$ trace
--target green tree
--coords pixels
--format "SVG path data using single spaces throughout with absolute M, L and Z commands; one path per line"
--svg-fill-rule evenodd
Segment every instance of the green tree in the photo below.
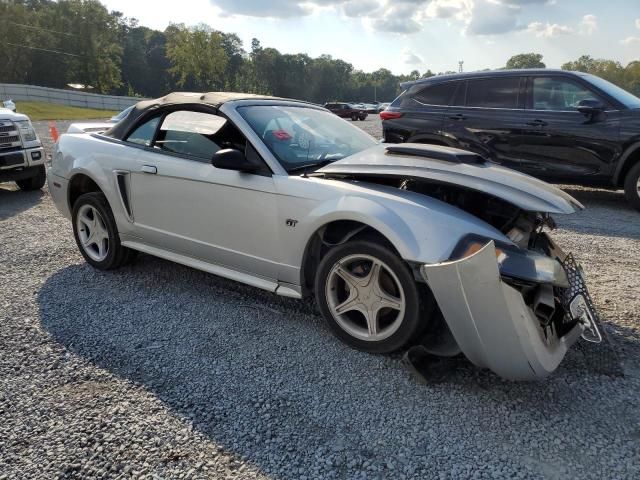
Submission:
M 560 67 L 564 70 L 578 71 L 592 74 L 601 77 L 624 88 L 629 79 L 625 79 L 625 68 L 618 62 L 612 60 L 600 59 L 595 59 L 588 55 L 583 55 L 575 61 L 565 63 Z
M 640 61 L 632 61 L 625 67 L 624 76 L 624 87 L 636 96 L 640 96 Z
M 523 54 L 514 55 L 507 61 L 506 66 L 507 69 L 516 69 L 539 68 L 546 68 L 546 65 L 542 61 L 543 55 L 535 53 L 521 53 Z
M 169 71 L 177 80 L 177 85 L 191 89 L 204 90 L 214 90 L 221 89 L 224 85 L 224 74 L 228 60 L 223 44 L 223 39 L 220 33 L 203 24 L 189 28 L 183 24 L 171 24 L 166 31 L 167 41 L 166 54 L 171 63 Z

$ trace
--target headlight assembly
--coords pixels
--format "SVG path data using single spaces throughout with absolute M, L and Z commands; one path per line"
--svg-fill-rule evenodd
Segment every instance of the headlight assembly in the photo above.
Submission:
M 37 135 L 30 121 L 26 120 L 21 121 L 16 121 L 15 123 L 19 130 L 22 138 L 23 142 L 33 142 L 38 140 Z
M 545 283 L 564 288 L 569 286 L 567 275 L 559 261 L 536 252 L 524 249 L 498 241 L 494 239 L 496 258 L 501 275 L 512 278 L 537 283 Z M 493 240 L 474 235 L 470 235 L 462 239 L 453 251 L 451 260 L 458 260 L 473 255 Z

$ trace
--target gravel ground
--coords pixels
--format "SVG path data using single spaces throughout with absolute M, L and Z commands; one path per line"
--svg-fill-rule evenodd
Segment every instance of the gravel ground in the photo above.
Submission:
M 527 384 L 506 382 L 461 360 L 446 382 L 426 386 L 415 382 L 396 356 L 377 356 L 354 352 L 337 341 L 309 306 L 142 254 L 134 265 L 107 274 L 86 266 L 76 249 L 69 223 L 56 212 L 47 192 L 25 193 L 5 184 L 0 189 L 0 467 L 0 478 L 223 478 L 227 479 L 408 478 L 638 478 L 640 474 L 640 317 L 640 216 L 626 206 L 621 193 L 571 187 L 569 191 L 587 206 L 587 211 L 559 220 L 558 240 L 584 263 L 593 296 L 624 361 L 625 377 L 609 377 L 595 373 L 578 350 L 572 350 L 559 370 L 547 381 Z M 379 131 L 378 120 L 357 123 L 371 132 Z

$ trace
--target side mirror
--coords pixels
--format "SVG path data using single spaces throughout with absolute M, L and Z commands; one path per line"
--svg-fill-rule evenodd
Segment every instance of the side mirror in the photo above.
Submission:
M 212 156 L 211 164 L 216 168 L 228 170 L 233 170 L 250 173 L 258 170 L 258 166 L 248 160 L 242 151 L 235 149 L 220 149 Z
M 581 113 L 588 115 L 594 115 L 601 112 L 605 110 L 605 105 L 598 100 L 594 99 L 584 99 L 579 102 L 577 106 L 577 110 Z

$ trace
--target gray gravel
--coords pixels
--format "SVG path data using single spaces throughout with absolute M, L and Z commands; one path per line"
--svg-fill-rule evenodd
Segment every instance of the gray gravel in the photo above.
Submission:
M 70 224 L 57 213 L 47 193 L 23 193 L 6 184 L 0 188 L 0 448 L 0 478 L 280 478 L 284 479 L 351 478 L 638 478 L 640 474 L 640 317 L 640 215 L 628 208 L 619 192 L 570 188 L 589 210 L 563 219 L 556 237 L 583 261 L 595 300 L 624 359 L 625 378 L 612 378 L 594 373 L 578 351 L 573 350 L 556 374 L 544 382 L 528 384 L 506 382 L 463 361 L 443 384 L 427 386 L 416 383 L 395 356 L 375 356 L 356 352 L 338 343 L 309 306 L 142 254 L 134 265 L 106 274 L 86 266 L 74 246 Z M 358 124 L 374 132 L 380 122 L 370 120 Z

